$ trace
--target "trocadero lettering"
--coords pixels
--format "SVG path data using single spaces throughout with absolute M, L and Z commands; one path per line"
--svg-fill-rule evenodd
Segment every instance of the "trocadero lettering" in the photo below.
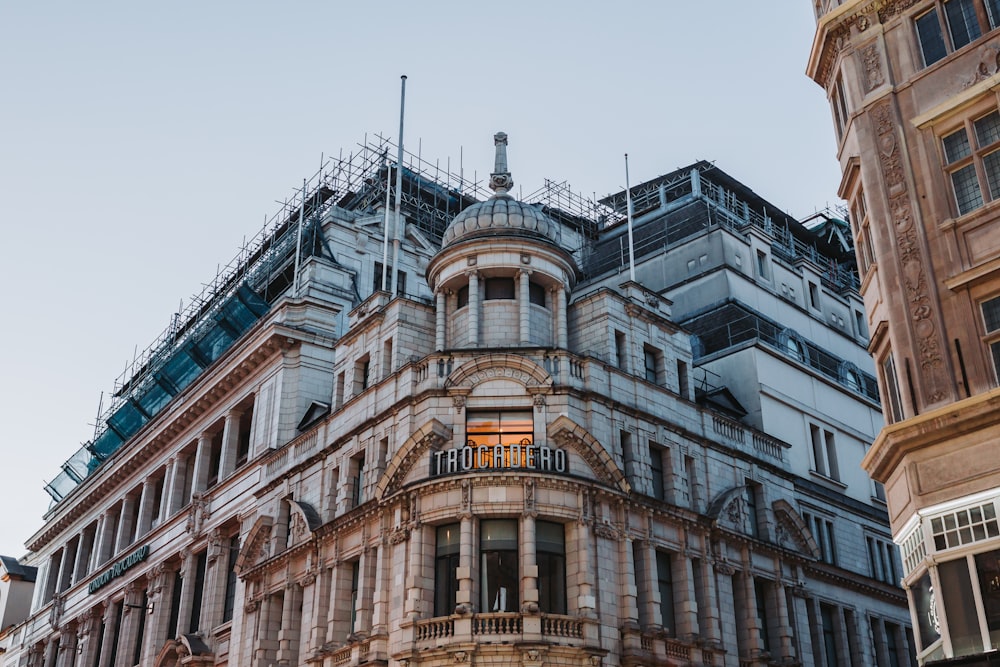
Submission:
M 526 440 L 518 443 L 487 445 L 470 442 L 463 447 L 437 451 L 431 454 L 431 476 L 478 470 L 522 470 L 565 473 L 569 469 L 565 449 L 537 446 Z

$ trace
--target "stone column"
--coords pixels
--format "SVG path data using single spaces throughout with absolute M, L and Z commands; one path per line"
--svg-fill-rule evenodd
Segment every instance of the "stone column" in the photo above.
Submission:
M 787 603 L 786 590 L 784 584 L 780 582 L 781 570 L 780 564 L 777 569 L 774 594 L 776 599 L 777 618 L 780 649 L 773 647 L 772 654 L 778 653 L 779 657 L 786 658 L 790 660 L 795 657 L 794 640 L 794 631 L 791 625 Z
M 189 551 L 182 551 L 180 574 L 182 581 L 180 596 L 177 631 L 178 635 L 190 632 L 190 623 L 194 600 L 194 588 L 196 577 L 196 565 L 197 557 Z
M 222 622 L 223 610 L 225 598 L 225 589 L 228 572 L 226 568 L 228 564 L 228 540 L 224 538 L 219 530 L 215 529 L 211 532 L 206 558 L 206 567 L 202 599 L 202 610 L 200 616 L 200 629 L 209 632 Z
M 445 291 L 440 288 L 436 291 L 436 324 L 435 351 L 443 351 L 446 347 L 447 343 L 446 338 L 447 312 Z
M 114 552 L 117 553 L 121 551 L 131 543 L 131 537 L 129 533 L 132 533 L 136 501 L 133 495 L 126 495 L 122 502 L 122 510 L 119 519 L 118 532 Z
M 61 554 L 58 575 L 56 581 L 56 593 L 60 593 L 68 588 L 72 583 L 71 570 L 75 556 L 71 558 L 70 551 L 70 542 L 63 547 Z
M 477 271 L 472 271 L 468 273 L 469 280 L 468 295 L 469 323 L 469 347 L 477 347 L 479 344 L 479 331 L 481 303 L 479 288 L 479 277 Z
M 240 419 L 242 415 L 242 410 L 232 409 L 225 416 L 219 472 L 219 479 L 220 481 L 230 476 L 235 471 L 238 446 Z
M 619 558 L 622 565 L 621 570 L 622 582 L 620 588 L 621 592 L 621 608 L 620 617 L 624 626 L 630 626 L 634 629 L 639 629 L 639 613 L 637 597 L 638 587 L 634 558 L 634 542 L 632 538 L 626 535 L 619 540 L 620 549 Z
M 165 487 L 167 496 L 166 506 L 164 514 L 164 520 L 174 515 L 183 506 L 184 500 L 182 497 L 185 484 L 185 478 L 188 473 L 187 469 L 186 458 L 182 453 L 178 453 L 178 455 L 170 460 L 168 464 L 170 470 L 169 477 L 169 484 L 165 483 Z
M 88 534 L 89 526 L 81 530 L 73 566 L 73 582 L 79 581 L 86 575 L 87 571 L 86 565 L 89 560 L 90 554 L 92 550 L 92 541 L 88 539 Z
M 644 601 L 639 613 L 639 619 L 645 619 L 647 626 L 663 627 L 662 618 L 662 608 L 666 605 L 672 605 L 673 600 L 661 600 L 658 583 L 659 576 L 655 545 L 649 541 L 638 540 L 634 543 L 642 556 L 641 571 L 636 570 L 636 578 L 637 606 L 640 600 Z M 676 628 L 664 628 L 675 636 L 676 636 Z
M 203 491 L 207 488 L 209 473 L 211 453 L 211 442 L 212 436 L 208 433 L 201 433 L 198 438 L 197 448 L 194 466 L 192 493 L 199 493 Z
M 147 478 L 143 481 L 139 504 L 138 521 L 135 533 L 137 539 L 144 535 L 150 530 L 152 523 L 152 510 L 154 503 L 155 483 L 152 478 Z
M 794 633 L 798 640 L 799 655 L 800 659 L 813 655 L 811 628 L 809 623 L 810 617 L 805 596 L 805 591 L 803 587 L 797 586 L 792 589 L 792 599 L 791 599 L 794 628 Z
M 877 665 L 889 665 L 889 657 L 887 647 L 887 634 L 884 622 L 880 619 L 869 617 L 868 621 L 871 625 L 871 629 L 874 640 L 874 651 Z
M 78 645 L 80 649 L 78 664 L 82 667 L 90 667 L 95 664 L 97 647 L 100 642 L 101 623 L 100 604 L 85 612 L 81 620 L 79 628 Z
M 716 584 L 715 569 L 710 557 L 700 559 L 700 575 L 695 583 L 701 589 L 704 605 L 699 607 L 699 630 L 702 637 L 705 641 L 714 644 L 721 641 L 721 631 L 719 615 L 719 599 Z M 707 536 L 702 536 L 702 542 L 706 557 L 708 554 L 708 545 Z
M 557 327 L 557 346 L 561 349 L 568 349 L 567 318 L 567 293 L 565 285 L 560 285 L 557 289 L 557 298 L 555 306 L 557 313 L 558 326 Z
M 258 667 L 271 667 L 274 663 L 274 657 L 278 648 L 278 629 L 280 625 L 281 609 L 276 609 L 275 595 L 267 595 L 261 600 L 259 613 L 260 617 L 257 633 L 253 640 L 255 645 L 254 656 L 254 665 Z
M 74 667 L 75 659 L 77 655 L 77 629 L 75 625 L 62 628 L 60 633 L 58 643 L 57 667 Z
M 119 634 L 116 663 L 119 667 L 129 667 L 135 664 L 134 657 L 135 647 L 139 632 L 140 626 L 144 625 L 146 611 L 143 596 L 144 590 L 138 590 L 134 582 L 130 582 L 125 589 L 125 596 L 123 602 L 123 611 L 121 619 L 122 627 Z
M 373 627 L 374 597 L 374 586 L 376 574 L 376 565 L 378 557 L 378 549 L 368 548 L 363 551 L 359 560 L 358 573 L 357 598 L 355 623 L 351 633 L 368 632 Z
M 174 459 L 172 457 L 164 467 L 163 485 L 161 491 L 161 496 L 159 506 L 159 512 L 156 518 L 158 519 L 158 525 L 164 523 L 169 517 L 171 513 L 169 505 L 170 500 L 174 469 Z
M 843 609 L 839 607 L 835 607 L 834 622 L 835 640 L 837 647 L 837 653 L 841 660 L 850 663 L 851 659 L 851 655 L 847 624 L 844 617 Z
M 674 590 L 675 628 L 670 628 L 675 637 L 682 638 L 700 634 L 698 619 L 698 609 L 693 568 L 691 559 L 686 550 L 674 555 L 672 566 L 672 576 L 674 583 Z
M 473 521 L 470 514 L 465 514 L 461 517 L 460 536 L 460 547 L 459 566 L 456 573 L 458 581 L 458 588 L 456 600 L 457 604 L 457 609 L 466 612 L 473 612 L 479 607 L 478 603 L 473 601 L 473 562 L 475 550 L 473 530 Z
M 95 533 L 94 546 L 90 557 L 90 561 L 87 568 L 88 572 L 93 572 L 103 562 L 106 545 L 106 535 L 107 511 L 98 516 Z
M 297 649 L 299 640 L 300 619 L 297 613 L 298 603 L 302 594 L 302 589 L 295 584 L 288 584 L 284 590 L 283 602 L 280 619 L 280 629 L 278 635 L 278 641 L 277 660 L 278 664 L 294 665 L 298 663 Z
M 111 658 L 117 647 L 112 646 L 112 641 L 115 637 L 117 633 L 117 628 L 120 618 L 116 611 L 117 605 L 111 603 L 108 600 L 105 604 L 103 619 L 104 627 L 103 644 L 101 650 L 100 662 L 98 667 L 113 667 L 111 664 Z
M 390 588 L 387 584 L 387 578 L 389 573 L 392 547 L 390 543 L 386 542 L 381 547 L 377 548 L 374 561 L 371 599 L 373 599 L 371 623 L 371 635 L 389 634 L 389 603 L 391 592 Z
M 435 530 L 417 523 L 410 532 L 409 545 L 408 575 L 406 582 L 406 598 L 404 610 L 404 618 L 414 622 L 420 618 L 422 611 L 421 598 L 422 590 L 431 586 L 425 586 L 423 574 L 423 552 L 425 531 Z M 434 545 L 434 540 L 426 540 L 429 544 Z
M 744 548 L 742 556 L 743 571 L 740 578 L 743 586 L 743 597 L 745 602 L 744 619 L 746 631 L 746 647 L 751 651 L 751 655 L 755 655 L 758 651 L 763 650 L 763 643 L 762 639 L 763 629 L 760 625 L 757 609 L 756 598 L 756 591 L 754 583 L 754 577 L 751 571 L 751 564 L 748 549 Z
M 162 563 L 155 566 L 147 576 L 147 604 L 152 605 L 152 612 L 147 618 L 147 622 L 144 634 L 144 654 L 148 657 L 155 656 L 166 641 L 171 638 L 167 636 L 171 605 L 169 595 L 174 571 L 167 569 Z
M 350 580 L 349 581 L 351 563 L 337 562 L 331 570 L 330 575 L 330 594 L 328 608 L 328 622 L 326 636 L 328 642 L 343 642 L 353 630 L 343 616 L 350 618 L 351 611 L 348 607 L 351 601 Z
M 539 609 L 538 572 L 537 562 L 536 539 L 535 512 L 529 511 L 523 514 L 521 520 L 521 541 L 520 548 L 521 570 L 521 586 L 522 596 L 521 611 L 529 613 L 537 613 Z
M 518 272 L 519 290 L 518 298 L 519 312 L 519 341 L 521 345 L 526 346 L 530 344 L 530 276 L 531 272 L 527 270 L 522 270 Z
M 328 616 L 330 611 L 330 598 L 332 574 L 332 570 L 327 568 L 321 568 L 316 576 L 316 582 L 307 589 L 311 596 L 310 632 L 309 645 L 311 651 L 319 650 L 327 641 Z

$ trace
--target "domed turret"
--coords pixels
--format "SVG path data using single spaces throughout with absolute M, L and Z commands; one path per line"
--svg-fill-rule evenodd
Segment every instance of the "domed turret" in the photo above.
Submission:
M 442 249 L 463 240 L 495 236 L 522 236 L 538 238 L 558 243 L 559 226 L 538 208 L 516 200 L 507 193 L 513 185 L 513 180 L 507 168 L 506 152 L 507 134 L 500 132 L 494 135 L 496 150 L 495 171 L 491 174 L 490 187 L 497 193 L 489 199 L 475 204 L 462 211 L 452 222 L 443 234 Z

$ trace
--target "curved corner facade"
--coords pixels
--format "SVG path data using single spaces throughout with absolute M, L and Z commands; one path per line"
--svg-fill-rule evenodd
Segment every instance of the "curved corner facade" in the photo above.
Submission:
M 713 165 L 698 163 L 635 187 L 636 282 L 624 281 L 622 193 L 591 205 L 603 220 L 549 204 L 512 202 L 455 230 L 453 202 L 485 208 L 456 188 L 406 174 L 405 223 L 396 267 L 381 265 L 385 191 L 368 191 L 378 179 L 361 179 L 309 221 L 316 234 L 287 289 L 226 351 L 55 506 L 28 545 L 38 581 L 28 618 L 0 633 L 2 665 L 77 667 L 204 665 L 426 666 L 507 664 L 580 666 L 699 665 L 719 666 L 904 664 L 913 640 L 882 493 L 858 468 L 882 421 L 849 247 L 837 244 L 840 219 L 805 228 Z

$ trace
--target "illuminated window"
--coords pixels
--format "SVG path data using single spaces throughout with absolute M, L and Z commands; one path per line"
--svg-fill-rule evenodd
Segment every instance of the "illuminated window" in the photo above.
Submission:
M 483 445 L 490 447 L 489 456 L 493 456 L 491 448 L 495 445 L 504 445 L 507 449 L 505 456 L 510 457 L 509 445 L 519 445 L 517 451 L 521 461 L 516 461 L 517 466 L 526 467 L 529 453 L 523 446 L 533 444 L 533 423 L 531 410 L 522 411 L 468 411 L 466 423 L 467 443 L 471 448 Z M 511 467 L 511 461 L 505 460 L 505 467 Z

